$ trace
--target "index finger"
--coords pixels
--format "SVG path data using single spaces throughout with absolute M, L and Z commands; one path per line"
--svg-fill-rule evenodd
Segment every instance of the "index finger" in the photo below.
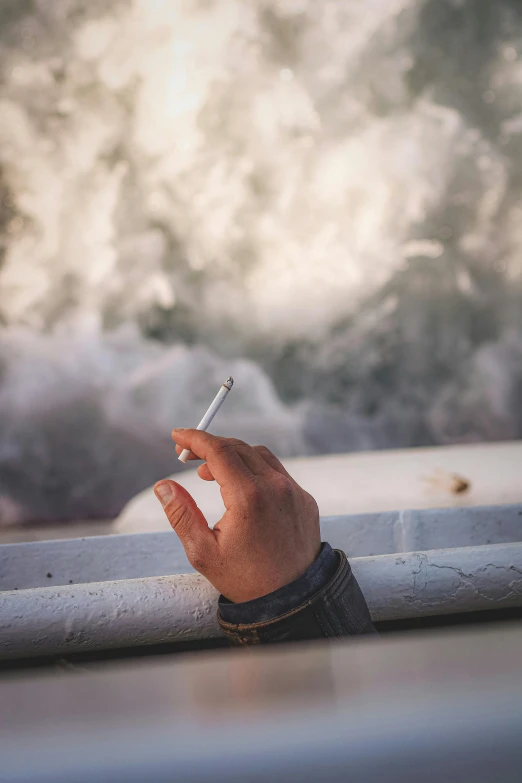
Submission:
M 228 483 L 237 482 L 238 478 L 249 478 L 251 474 L 246 465 L 232 445 L 225 439 L 197 429 L 173 429 L 172 436 L 177 445 L 188 449 L 199 458 L 206 461 L 216 481 L 222 486 Z

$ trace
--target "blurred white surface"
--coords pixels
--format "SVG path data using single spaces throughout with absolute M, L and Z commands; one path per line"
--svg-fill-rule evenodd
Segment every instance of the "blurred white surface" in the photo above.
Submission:
M 316 498 L 322 516 L 411 509 L 513 504 L 522 501 L 522 442 L 452 446 L 282 459 L 284 465 L 297 482 Z M 134 533 L 169 529 L 169 525 L 151 487 L 139 494 L 129 502 L 111 528 L 112 533 Z M 193 495 L 210 524 L 216 523 L 224 510 L 217 483 L 202 481 L 195 470 L 187 470 L 173 477 Z

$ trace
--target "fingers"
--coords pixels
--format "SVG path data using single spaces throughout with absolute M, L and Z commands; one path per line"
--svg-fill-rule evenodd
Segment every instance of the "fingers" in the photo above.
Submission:
M 201 479 L 208 481 L 215 481 L 214 477 L 208 467 L 207 463 L 204 463 L 198 467 L 198 474 Z
M 234 439 L 229 439 L 232 441 L 237 452 L 252 474 L 259 475 L 267 472 L 268 468 L 267 462 L 263 459 L 253 447 L 243 441 Z
M 221 484 L 236 482 L 239 476 L 248 474 L 246 466 L 235 451 L 231 448 L 226 447 L 225 440 L 195 429 L 174 429 L 171 436 L 176 443 L 176 451 L 188 448 L 193 452 L 188 459 L 201 459 L 212 463 L 212 473 L 217 481 Z
M 265 446 L 260 445 L 253 447 L 256 452 L 260 455 L 269 466 L 275 470 L 288 478 L 292 478 L 286 470 L 278 458 Z
M 265 446 L 261 445 L 252 447 L 253 449 L 272 469 L 289 478 L 291 477 L 277 457 Z M 215 481 L 214 477 L 207 463 L 204 463 L 198 467 L 198 474 L 200 478 L 206 481 Z M 181 453 L 183 447 L 180 446 L 176 446 L 177 453 Z M 199 458 L 191 454 L 190 459 L 199 459 Z
M 185 488 L 170 480 L 165 480 L 157 483 L 153 490 L 160 501 L 172 527 L 180 539 L 189 561 L 194 568 L 202 573 L 206 570 L 207 564 L 213 562 L 214 553 L 217 546 L 215 535 L 209 528 L 205 518 L 192 497 Z
M 190 449 L 197 457 L 206 461 L 213 477 L 222 486 L 231 482 L 236 483 L 241 477 L 251 479 L 252 474 L 258 474 L 266 471 L 267 463 L 262 458 L 252 447 L 240 440 L 215 436 L 205 432 L 194 429 L 173 430 L 172 436 L 179 447 Z

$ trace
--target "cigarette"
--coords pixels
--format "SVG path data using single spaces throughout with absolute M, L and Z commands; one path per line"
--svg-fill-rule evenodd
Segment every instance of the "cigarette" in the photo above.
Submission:
M 198 425 L 196 429 L 202 431 L 206 431 L 233 386 L 233 378 L 229 377 L 221 387 L 213 401 Z M 178 459 L 185 464 L 191 452 L 190 449 L 184 449 L 178 457 Z

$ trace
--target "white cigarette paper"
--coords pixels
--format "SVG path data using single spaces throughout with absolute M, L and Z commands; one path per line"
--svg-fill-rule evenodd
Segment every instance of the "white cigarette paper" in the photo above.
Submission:
M 202 431 L 206 431 L 233 386 L 233 378 L 229 377 L 225 383 L 221 387 L 213 401 L 198 425 L 196 429 Z M 178 457 L 178 459 L 185 464 L 190 454 L 190 449 L 184 449 Z

